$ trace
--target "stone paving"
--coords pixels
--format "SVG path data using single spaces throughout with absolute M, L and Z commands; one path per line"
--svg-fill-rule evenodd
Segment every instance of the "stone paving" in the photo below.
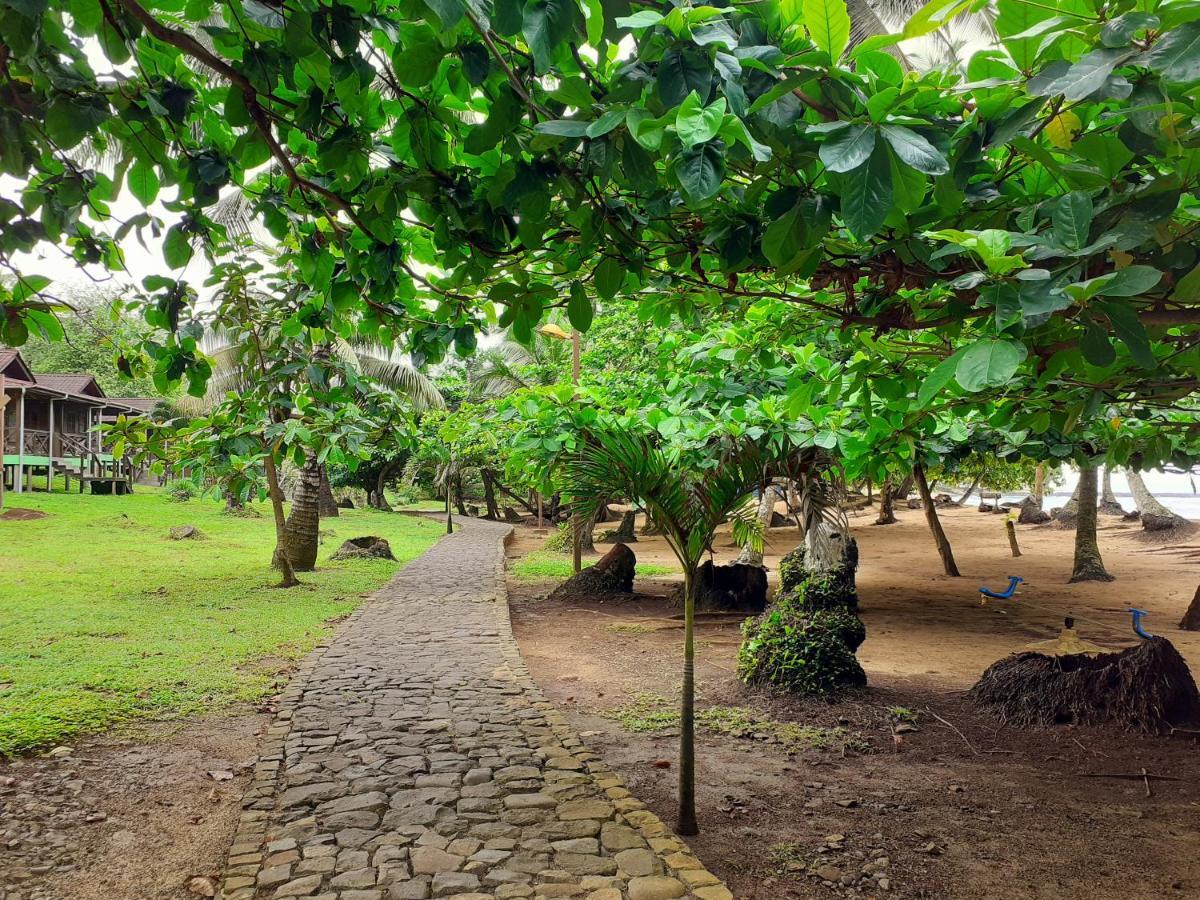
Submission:
M 402 570 L 305 661 L 284 696 L 255 772 L 221 886 L 224 900 L 304 897 L 325 900 L 396 900 L 572 897 L 587 900 L 731 900 L 732 895 L 578 738 L 538 691 L 520 657 L 510 628 L 503 576 L 503 543 L 510 526 L 464 519 L 459 530 Z

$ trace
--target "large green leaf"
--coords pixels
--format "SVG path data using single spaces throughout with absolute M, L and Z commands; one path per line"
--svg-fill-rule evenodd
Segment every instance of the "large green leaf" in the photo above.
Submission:
M 1047 92 L 1051 94 L 1062 94 L 1067 101 L 1075 101 L 1083 99 L 1103 87 L 1116 66 L 1132 55 L 1129 49 L 1100 48 L 1091 52 L 1072 64 L 1065 74 L 1052 83 Z
M 159 178 L 153 165 L 139 159 L 130 168 L 127 174 L 127 180 L 130 191 L 143 206 L 149 206 L 157 197 L 160 186 Z
M 1164 79 L 1170 82 L 1187 83 L 1200 80 L 1200 21 L 1192 21 L 1170 30 L 1160 37 L 1145 59 L 1148 66 L 1161 73 Z
M 1149 337 L 1135 310 L 1127 304 L 1108 301 L 1096 304 L 1098 308 L 1108 317 L 1114 331 L 1127 347 L 1137 364 L 1145 369 L 1156 369 L 1158 364 L 1151 347 Z
M 707 107 L 703 105 L 697 93 L 692 90 L 678 109 L 676 119 L 676 130 L 681 142 L 686 149 L 706 142 L 715 136 L 720 128 L 725 114 L 725 99 L 721 98 Z
M 803 20 L 811 38 L 817 47 L 828 52 L 833 61 L 839 59 L 849 42 L 850 28 L 850 19 L 845 0 L 802 0 L 801 7 Z
M 695 91 L 702 102 L 707 103 L 712 88 L 713 70 L 707 54 L 698 47 L 688 46 L 681 49 L 670 49 L 664 53 L 657 70 L 657 87 L 660 98 L 667 107 L 676 107 L 683 103 L 691 92 Z
M 587 333 L 593 318 L 593 307 L 581 283 L 577 281 L 572 281 L 570 288 L 567 310 L 568 318 L 573 328 L 582 333 Z
M 725 171 L 724 156 L 720 148 L 710 142 L 684 151 L 677 159 L 674 169 L 676 176 L 685 195 L 691 202 L 701 202 L 714 196 L 720 188 Z
M 906 127 L 886 124 L 881 127 L 882 133 L 898 156 L 905 164 L 921 172 L 932 175 L 940 175 L 949 171 L 949 163 L 945 158 L 926 138 Z
M 893 189 L 890 160 L 887 151 L 882 144 L 876 144 L 870 158 L 858 168 L 847 174 L 841 200 L 842 217 L 850 231 L 861 240 L 871 237 L 881 228 L 892 207 Z
M 624 283 L 626 272 L 622 264 L 617 260 L 611 257 L 605 257 L 594 269 L 594 281 L 597 294 L 603 299 L 608 300 L 614 298 Z
M 919 408 L 926 408 L 934 397 L 942 391 L 954 378 L 959 361 L 965 351 L 960 351 L 944 360 L 929 373 L 922 382 L 918 390 L 916 400 Z
M 1094 209 L 1090 196 L 1080 191 L 1072 191 L 1061 198 L 1054 208 L 1052 215 L 1052 224 L 1055 236 L 1065 246 L 1072 249 L 1078 249 L 1087 245 Z
M 980 341 L 970 347 L 959 360 L 955 372 L 956 381 L 967 391 L 977 392 L 985 388 L 1003 386 L 1009 382 L 1026 356 L 1027 350 L 1023 344 L 1008 340 L 989 338 Z
M 830 171 L 841 173 L 848 172 L 858 168 L 868 160 L 875 146 L 877 131 L 874 126 L 854 124 L 848 124 L 829 132 L 819 150 L 820 159 Z
M 532 0 L 523 8 L 522 33 L 533 56 L 537 73 L 547 72 L 556 49 L 563 44 L 571 33 L 578 13 L 578 7 L 570 0 Z

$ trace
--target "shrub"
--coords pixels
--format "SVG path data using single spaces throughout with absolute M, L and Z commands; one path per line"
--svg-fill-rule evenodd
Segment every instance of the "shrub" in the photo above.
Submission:
M 804 548 L 800 547 L 785 556 L 780 563 L 780 589 L 776 599 L 776 603 L 785 603 L 811 610 L 857 609 L 858 602 L 855 574 L 858 562 L 858 550 L 856 541 L 851 539 L 847 542 L 843 563 L 826 571 L 812 572 L 807 569 Z
M 544 550 L 556 552 L 569 552 L 572 547 L 570 524 L 569 522 L 559 523 L 555 532 L 548 537 L 543 546 Z
M 743 624 L 743 640 L 738 657 L 738 675 L 745 683 L 766 685 L 801 694 L 827 694 L 846 687 L 866 685 L 866 676 L 853 651 L 865 638 L 865 629 L 854 613 L 848 609 L 805 612 L 794 605 L 774 606 L 762 615 Z
M 201 495 L 202 491 L 196 483 L 187 479 L 181 479 L 170 482 L 165 485 L 165 490 L 168 500 L 175 502 L 185 502 Z

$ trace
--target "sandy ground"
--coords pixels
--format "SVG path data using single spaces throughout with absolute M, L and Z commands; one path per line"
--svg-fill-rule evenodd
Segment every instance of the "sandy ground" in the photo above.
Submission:
M 843 729 L 847 741 L 790 755 L 758 735 L 736 737 L 702 731 L 699 740 L 699 803 L 702 832 L 692 845 L 740 898 L 871 896 L 993 898 L 1200 897 L 1200 744 L 1194 736 L 1154 737 L 1082 728 L 1023 731 L 1005 728 L 970 705 L 961 694 L 990 663 L 1032 641 L 1054 637 L 1064 615 L 1075 615 L 1082 637 L 1115 648 L 1133 643 L 1127 604 L 1149 609 L 1148 629 L 1168 636 L 1200 672 L 1200 636 L 1174 628 L 1200 580 L 1200 566 L 1190 550 L 1165 550 L 1139 541 L 1140 529 L 1106 517 L 1100 540 L 1114 583 L 1068 585 L 1074 534 L 1051 526 L 1019 529 L 1023 557 L 1010 557 L 1002 516 L 952 508 L 942 515 L 964 577 L 944 577 L 921 511 L 900 510 L 900 524 L 875 528 L 870 511 L 851 521 L 861 548 L 860 611 L 869 635 L 859 654 L 872 684 L 868 692 L 833 703 L 799 701 L 747 691 L 734 678 L 737 623 L 704 623 L 698 633 L 700 704 L 745 707 L 769 720 Z M 674 696 L 679 682 L 679 630 L 674 608 L 655 595 L 617 602 L 547 603 L 543 598 L 553 584 L 510 581 L 517 635 L 535 678 L 594 746 L 666 820 L 673 819 L 674 783 L 675 731 L 630 733 L 611 717 L 643 694 Z M 1027 579 L 1015 602 L 979 605 L 977 586 L 1003 587 L 1011 573 Z M 840 886 L 835 875 L 854 882 L 863 865 L 883 855 L 887 880 Z M 795 529 L 773 529 L 769 541 L 768 567 L 797 542 Z M 641 539 L 633 548 L 642 562 L 673 562 L 660 540 Z M 539 547 L 544 535 L 522 527 L 510 545 L 510 557 Z M 897 737 L 895 707 L 915 712 L 915 730 Z M 664 594 L 671 579 L 647 579 L 636 586 L 646 595 Z M 1179 780 L 1151 780 L 1151 797 L 1140 779 L 1106 777 L 1139 771 Z M 733 558 L 737 550 L 718 538 L 718 562 Z

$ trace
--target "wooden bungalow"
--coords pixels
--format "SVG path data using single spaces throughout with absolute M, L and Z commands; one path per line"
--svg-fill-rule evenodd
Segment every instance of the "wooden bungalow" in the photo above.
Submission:
M 0 485 L 17 493 L 33 489 L 35 476 L 43 476 L 48 490 L 57 475 L 65 476 L 68 489 L 74 479 L 82 492 L 89 485 L 93 493 L 122 493 L 132 489 L 133 468 L 125 458 L 114 459 L 105 446 L 98 426 L 121 415 L 139 416 L 148 414 L 157 402 L 150 398 L 108 398 L 91 374 L 34 373 L 15 349 L 0 348 L 0 425 L 3 476 Z

